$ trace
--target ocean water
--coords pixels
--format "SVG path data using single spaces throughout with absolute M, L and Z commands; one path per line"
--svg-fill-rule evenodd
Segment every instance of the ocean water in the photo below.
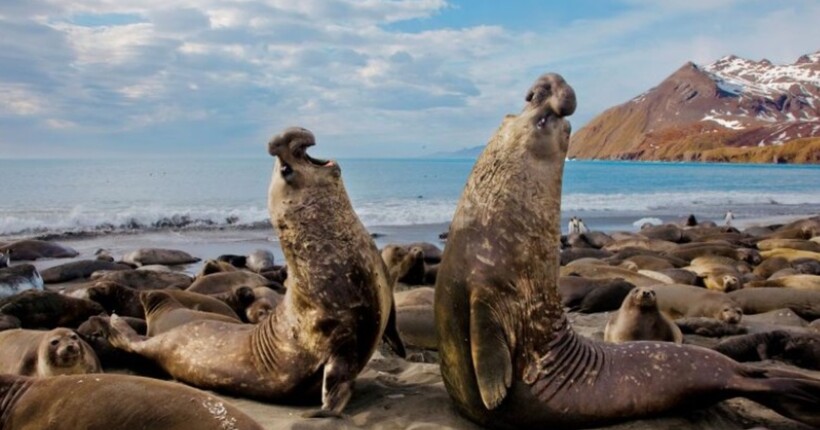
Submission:
M 266 202 L 273 160 L 265 157 L 259 159 L 67 160 L 0 160 L 3 184 L 0 190 L 0 236 L 13 237 L 30 235 L 117 231 L 148 231 L 160 229 L 239 229 L 268 228 Z M 692 212 L 700 219 L 720 220 L 728 209 L 733 211 L 737 220 L 789 215 L 811 215 L 820 213 L 820 166 L 569 161 L 565 168 L 562 216 L 581 216 L 592 229 L 635 229 L 645 217 L 666 221 L 684 218 Z M 368 227 L 440 224 L 449 222 L 474 160 L 458 159 L 339 159 L 348 193 L 360 218 Z

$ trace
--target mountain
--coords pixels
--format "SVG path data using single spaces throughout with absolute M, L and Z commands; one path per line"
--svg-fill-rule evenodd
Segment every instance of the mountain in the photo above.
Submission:
M 793 65 L 775 65 L 767 60 L 755 61 L 728 56 L 704 67 L 688 62 L 655 87 L 625 103 L 606 110 L 573 135 L 568 153 L 569 158 L 687 161 L 772 162 L 820 163 L 820 51 L 800 57 Z
M 449 152 L 439 152 L 435 153 L 425 156 L 425 158 L 453 158 L 476 159 L 481 153 L 485 147 L 485 145 L 471 147 Z

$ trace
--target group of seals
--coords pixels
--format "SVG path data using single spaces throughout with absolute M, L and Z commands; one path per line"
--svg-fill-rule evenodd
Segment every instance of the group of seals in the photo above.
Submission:
M 569 325 L 557 291 L 560 238 L 560 209 L 562 174 L 571 126 L 563 118 L 575 110 L 575 94 L 559 75 L 547 74 L 539 78 L 526 97 L 527 104 L 520 115 L 506 117 L 474 166 L 453 218 L 436 285 L 435 308 L 442 376 L 447 389 L 460 412 L 480 424 L 498 428 L 582 427 L 661 413 L 678 407 L 710 404 L 731 397 L 745 396 L 791 418 L 820 427 L 820 415 L 815 411 L 820 400 L 820 381 L 796 373 L 760 369 L 737 363 L 719 353 L 696 347 L 658 342 L 612 344 L 595 342 L 577 336 Z

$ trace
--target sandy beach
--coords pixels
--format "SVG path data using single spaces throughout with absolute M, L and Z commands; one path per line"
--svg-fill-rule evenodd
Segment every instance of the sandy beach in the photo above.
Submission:
M 224 396 L 268 429 L 474 429 L 479 427 L 459 415 L 455 409 L 444 387 L 436 360 L 436 352 L 411 349 L 409 360 L 400 359 L 383 347 L 375 355 L 358 378 L 355 392 L 342 420 L 301 418 L 303 413 L 314 410 L 315 406 L 284 406 Z M 245 255 L 256 249 L 267 249 L 273 251 L 279 263 L 283 263 L 283 256 L 273 229 L 225 230 L 160 231 L 138 234 L 99 235 L 85 238 L 65 238 L 58 241 L 79 251 L 80 255 L 73 259 L 40 260 L 34 263 L 40 270 L 75 260 L 92 258 L 97 249 L 107 249 L 115 258 L 138 248 L 167 248 L 183 250 L 206 261 L 223 254 Z M 809 428 L 746 400 L 737 399 L 724 402 L 711 408 L 686 411 L 660 418 L 632 421 L 608 427 L 612 429 L 745 429 L 760 426 L 774 430 L 805 430 Z M 408 226 L 377 226 L 370 229 L 379 248 L 391 243 L 429 242 L 441 247 L 445 245 L 438 235 L 447 229 L 446 223 Z M 569 314 L 576 331 L 585 336 L 600 340 L 610 312 L 591 314 Z M 741 228 L 787 222 L 800 218 L 795 215 L 742 220 L 736 224 Z M 687 334 L 684 342 L 708 347 L 716 344 L 714 339 Z M 192 274 L 198 272 L 201 262 L 176 268 Z M 770 360 L 762 364 L 767 367 L 796 369 Z M 820 377 L 820 372 L 799 370 L 805 374 Z

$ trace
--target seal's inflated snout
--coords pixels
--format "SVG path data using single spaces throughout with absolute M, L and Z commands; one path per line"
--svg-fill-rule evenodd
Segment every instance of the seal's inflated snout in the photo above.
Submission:
M 290 161 L 299 160 L 303 160 L 320 167 L 333 165 L 333 161 L 312 158 L 306 153 L 308 147 L 316 145 L 315 137 L 311 131 L 301 127 L 290 127 L 285 130 L 271 139 L 268 144 L 268 152 L 273 156 L 279 157 L 284 162 L 286 158 Z
M 536 125 L 539 129 L 545 126 L 549 116 L 553 115 L 559 117 L 563 117 L 571 115 L 576 110 L 576 97 L 574 91 L 559 74 L 549 73 L 541 76 L 529 90 L 525 99 L 534 109 L 546 108 L 546 110 L 539 119 Z

